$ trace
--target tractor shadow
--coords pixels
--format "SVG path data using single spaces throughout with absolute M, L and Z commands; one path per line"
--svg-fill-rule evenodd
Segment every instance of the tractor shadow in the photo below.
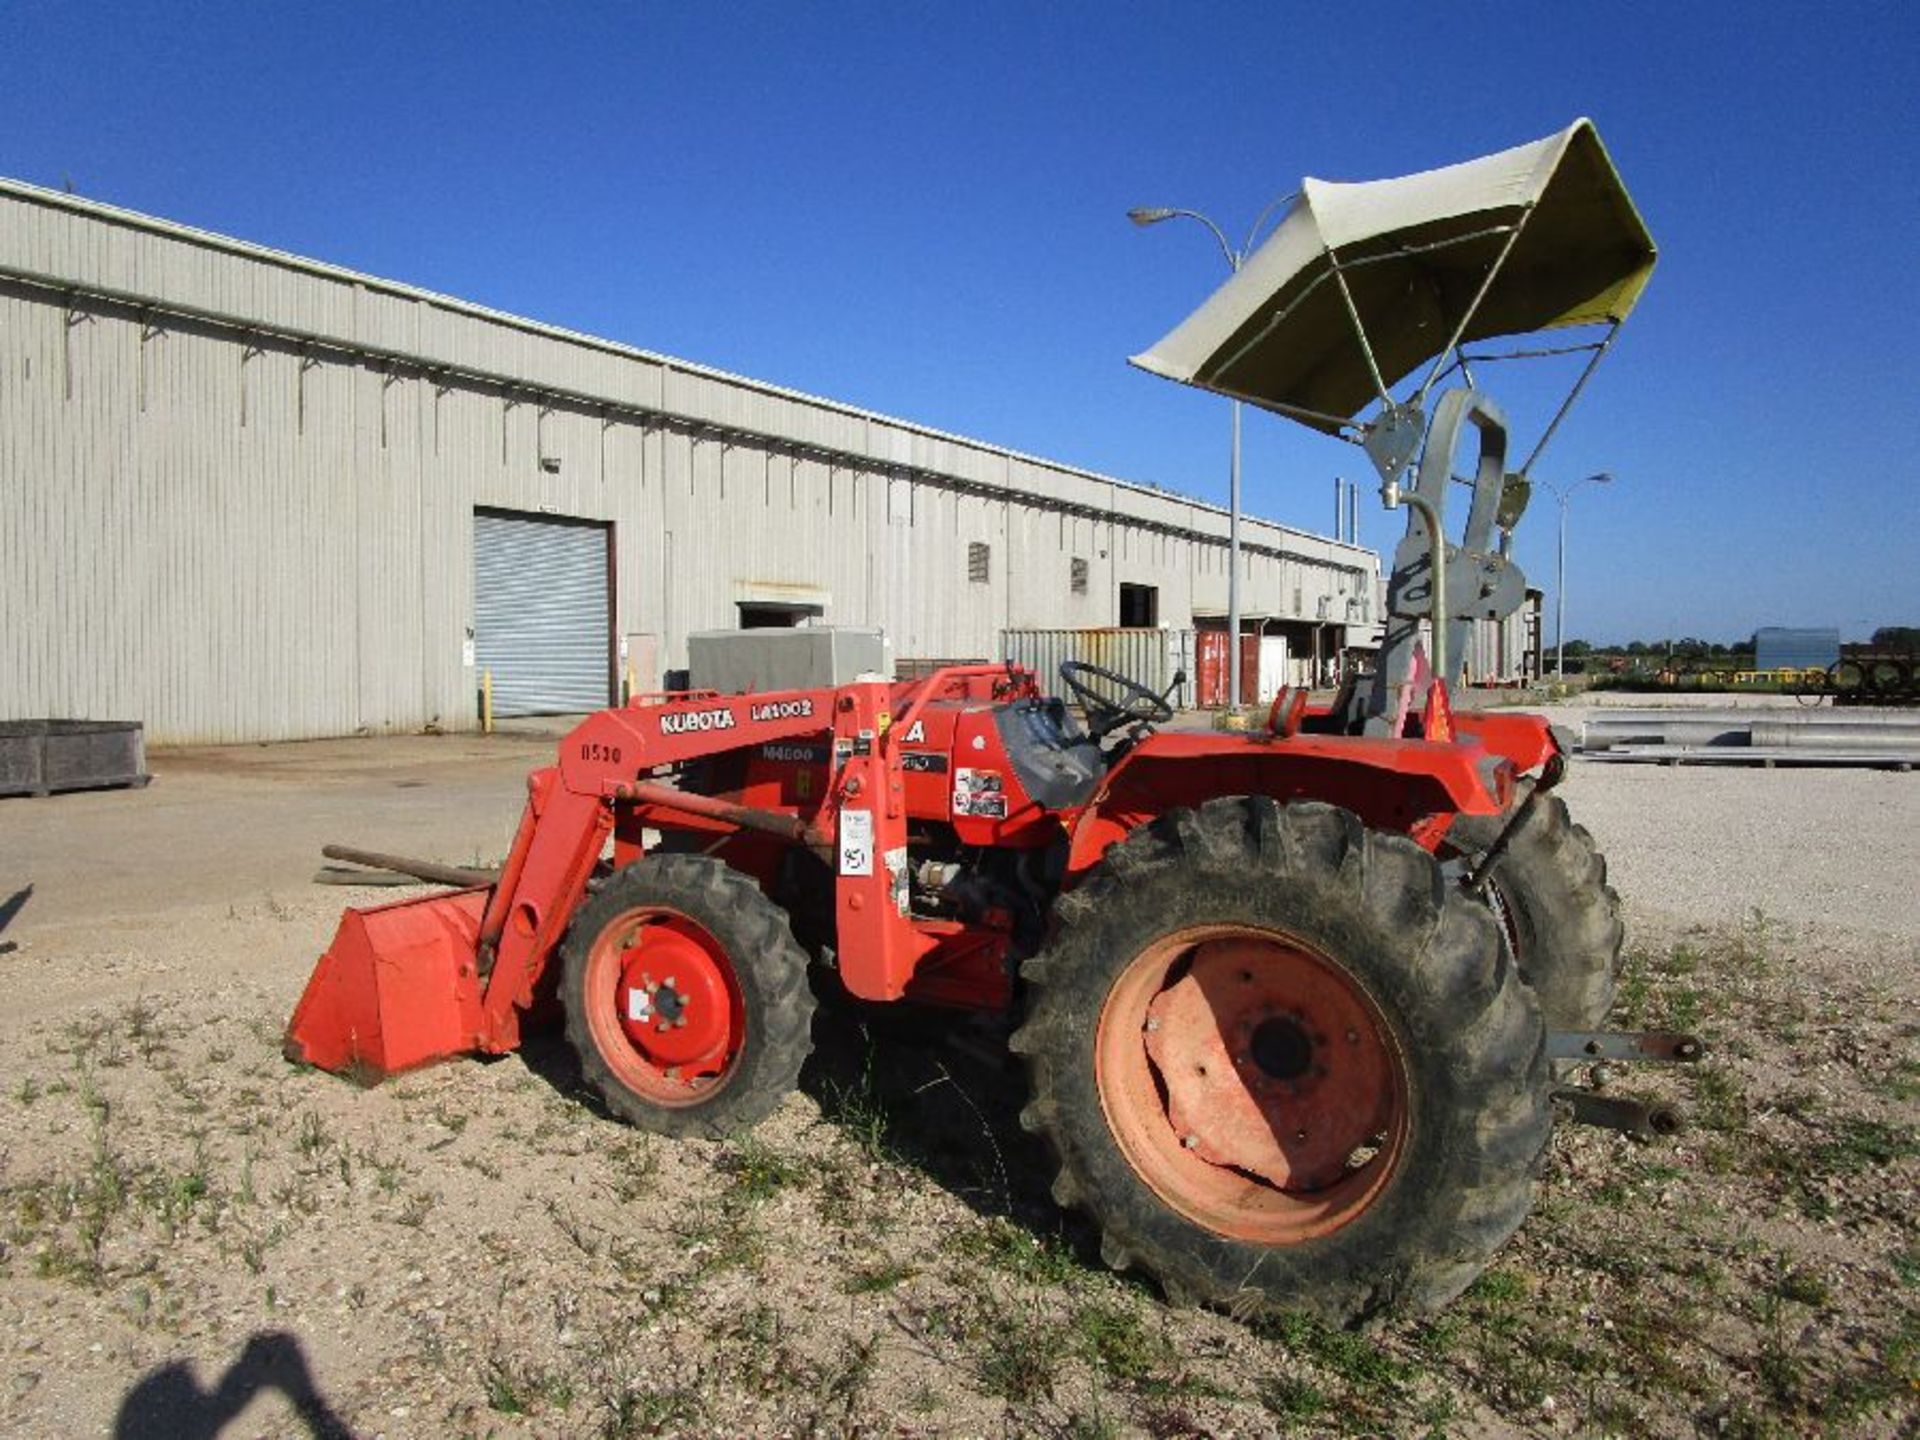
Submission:
M 1005 1050 L 1005 1029 L 955 1012 L 922 1010 L 902 1005 L 866 1006 L 837 997 L 823 1000 L 815 1018 L 813 1052 L 801 1074 L 800 1089 L 817 1103 L 824 1119 L 873 1156 L 914 1169 L 985 1218 L 1004 1217 L 1041 1235 L 1061 1237 L 1088 1256 L 1096 1250 L 1089 1228 L 1060 1212 L 1048 1192 L 1056 1165 L 1044 1144 L 1021 1128 L 1018 1117 L 1028 1095 L 1022 1066 Z
M 1056 1207 L 1049 1190 L 1056 1165 L 1043 1143 L 1020 1128 L 1018 1115 L 1028 1096 L 1025 1074 L 1005 1047 L 1005 1029 L 955 1012 L 923 1010 L 903 1005 L 863 1005 L 838 995 L 822 995 L 813 1025 L 813 1050 L 799 1077 L 799 1090 L 817 1104 L 823 1120 L 876 1160 L 904 1166 L 956 1197 L 983 1219 L 1003 1217 L 1042 1238 L 1060 1240 L 1090 1265 L 1097 1265 L 1098 1239 L 1089 1223 Z M 558 1026 L 543 1027 L 529 1034 L 519 1054 L 529 1069 L 554 1089 L 608 1117 Z

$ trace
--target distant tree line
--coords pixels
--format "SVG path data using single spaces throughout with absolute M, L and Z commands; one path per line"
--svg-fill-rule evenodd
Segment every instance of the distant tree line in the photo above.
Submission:
M 1595 644 L 1581 639 L 1569 639 L 1564 646 L 1569 659 L 1603 656 L 1685 661 L 1699 661 L 1725 658 L 1731 660 L 1755 655 L 1755 645 L 1752 637 L 1730 644 L 1710 641 L 1690 636 L 1676 639 L 1633 640 L 1623 644 Z M 1870 642 L 1873 647 L 1903 651 L 1920 649 L 1920 626 L 1882 626 L 1873 631 Z
M 1564 650 L 1570 658 L 1602 655 L 1641 658 L 1707 659 L 1753 654 L 1751 640 L 1734 645 L 1705 641 L 1692 636 L 1673 640 L 1634 640 L 1622 645 L 1597 645 L 1581 640 L 1568 640 Z

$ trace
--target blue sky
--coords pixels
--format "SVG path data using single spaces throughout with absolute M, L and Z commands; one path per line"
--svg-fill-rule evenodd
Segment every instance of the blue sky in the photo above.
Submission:
M 1010 446 L 1225 503 L 1226 403 L 1126 366 L 1222 279 L 1225 263 L 1202 228 L 1183 222 L 1136 231 L 1123 212 L 1142 203 L 1202 209 L 1235 236 L 1303 174 L 1358 180 L 1450 163 L 1594 118 L 1663 251 L 1652 287 L 1542 469 L 1561 481 L 1607 469 L 1619 483 L 1578 492 L 1568 565 L 1569 634 L 1610 640 L 1686 633 L 1727 640 L 1765 624 L 1837 624 L 1853 639 L 1884 623 L 1920 623 L 1920 446 L 1920 7 L 1909 4 L 1304 6 L 1281 4 L 946 5 L 0 5 L 0 171 Z M 1379 510 L 1359 451 L 1250 412 L 1245 446 L 1248 511 L 1326 531 L 1334 474 L 1363 481 L 1362 538 L 1389 551 L 1404 522 Z M 1552 592 L 1555 513 L 1543 501 L 1521 526 L 1518 558 Z

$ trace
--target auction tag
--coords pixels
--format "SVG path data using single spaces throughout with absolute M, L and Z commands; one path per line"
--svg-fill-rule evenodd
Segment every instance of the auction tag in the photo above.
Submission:
M 841 812 L 839 834 L 839 874 L 850 876 L 867 876 L 873 874 L 873 813 L 869 810 L 848 809 Z

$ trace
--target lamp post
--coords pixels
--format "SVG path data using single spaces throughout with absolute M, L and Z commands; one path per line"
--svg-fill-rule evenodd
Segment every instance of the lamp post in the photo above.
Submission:
M 1231 427 L 1229 506 L 1229 573 L 1228 596 L 1229 662 L 1229 714 L 1238 714 L 1241 703 L 1240 587 L 1241 446 L 1241 401 L 1230 399 Z M 1238 272 L 1251 252 L 1259 231 L 1274 209 L 1291 196 L 1286 194 L 1269 203 L 1256 219 L 1245 244 L 1236 251 L 1218 225 L 1206 215 L 1190 209 L 1163 207 L 1140 207 L 1127 211 L 1129 220 L 1142 228 L 1176 218 L 1188 218 L 1205 226 L 1216 239 L 1232 273 Z
M 1565 565 L 1568 504 L 1579 486 L 1587 483 L 1612 484 L 1613 478 L 1609 472 L 1598 472 L 1574 482 L 1563 489 L 1549 481 L 1541 480 L 1555 496 L 1559 505 L 1559 519 L 1556 594 L 1556 679 L 1564 682 L 1565 598 Z

